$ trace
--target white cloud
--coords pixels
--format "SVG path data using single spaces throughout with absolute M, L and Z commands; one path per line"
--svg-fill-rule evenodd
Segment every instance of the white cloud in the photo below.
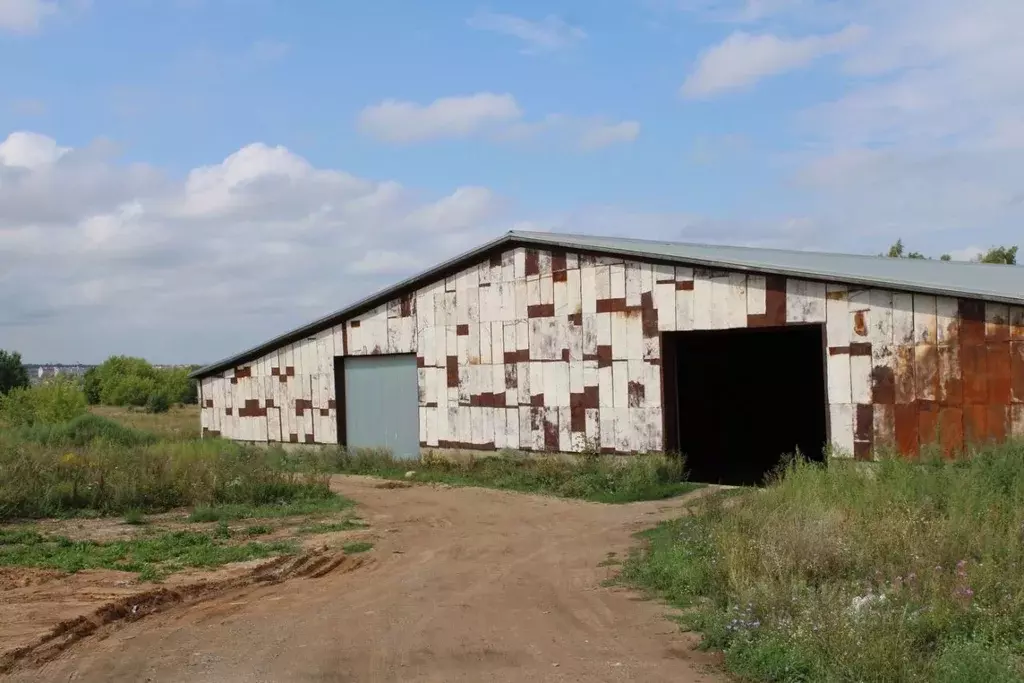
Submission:
M 219 163 L 197 168 L 180 179 L 146 166 L 120 164 L 105 145 L 69 151 L 44 135 L 17 133 L 2 141 L 0 171 L 0 326 L 5 344 L 23 350 L 30 359 L 97 360 L 116 352 L 138 353 L 160 361 L 211 361 L 342 306 L 409 273 L 505 230 L 501 199 L 484 187 L 461 187 L 439 197 L 425 198 L 393 181 L 375 182 L 333 169 L 318 168 L 283 147 L 256 143 L 242 148 Z M 16 167 L 7 163 L 14 148 Z
M 45 19 L 58 13 L 59 7 L 57 2 L 46 0 L 0 0 L 0 30 L 4 30 L 17 33 L 31 33 L 39 29 Z
M 513 96 L 506 94 L 478 93 L 473 95 L 438 98 L 428 105 L 392 100 L 364 108 L 357 122 L 360 131 L 383 142 L 395 144 L 419 143 L 433 140 L 482 137 L 501 142 L 519 142 L 540 138 L 569 143 L 571 147 L 586 151 L 595 150 L 615 144 L 633 142 L 640 134 L 640 123 L 635 121 L 608 121 L 597 118 L 584 118 L 552 113 L 538 120 L 528 120 Z
M 16 132 L 9 135 L 7 139 L 0 145 L 0 165 L 15 168 L 36 169 L 53 163 L 67 152 L 68 148 L 58 146 L 54 140 L 45 136 L 28 132 Z
M 865 28 L 858 26 L 849 26 L 838 32 L 795 39 L 786 39 L 770 34 L 755 35 L 744 32 L 735 32 L 722 42 L 702 52 L 694 68 L 680 90 L 685 97 L 698 98 L 713 96 L 723 92 L 747 87 L 765 78 L 806 67 L 818 58 L 847 50 L 865 37 Z
M 641 127 L 638 121 L 623 121 L 618 123 L 608 124 L 595 122 L 585 126 L 581 134 L 579 144 L 581 148 L 586 150 L 597 149 L 616 144 L 632 142 L 639 136 Z
M 584 40 L 588 36 L 584 30 L 568 23 L 557 16 L 549 15 L 537 21 L 533 21 L 513 15 L 480 11 L 467 21 L 468 25 L 475 29 L 499 33 L 517 38 L 524 43 L 523 52 L 527 54 L 550 52 L 570 47 Z
M 518 120 L 522 116 L 522 112 L 514 97 L 508 94 L 482 92 L 471 95 L 439 98 L 427 105 L 404 101 L 388 100 L 364 109 L 359 116 L 358 124 L 362 132 L 384 141 L 396 143 L 419 142 L 432 139 L 469 137 L 497 124 Z

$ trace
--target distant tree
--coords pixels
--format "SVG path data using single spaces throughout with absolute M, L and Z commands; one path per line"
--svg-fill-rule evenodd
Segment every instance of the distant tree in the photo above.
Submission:
M 83 389 L 89 405 L 98 405 L 101 401 L 101 379 L 98 367 L 92 367 L 84 374 L 83 381 Z
M 919 252 L 915 252 L 904 253 L 905 248 L 900 238 L 894 244 L 890 246 L 888 252 L 884 255 L 890 258 L 928 259 L 931 259 Z M 940 256 L 940 260 L 945 261 L 952 261 L 950 254 L 944 254 Z
M 5 395 L 13 389 L 20 388 L 24 388 L 29 386 L 29 379 L 27 371 L 22 362 L 20 353 L 16 352 L 10 352 L 0 349 L 0 395 Z
M 991 248 L 986 252 L 978 256 L 977 260 L 982 263 L 1016 265 L 1016 255 L 1019 247 L 1015 246 L 1009 247 L 1000 246 Z

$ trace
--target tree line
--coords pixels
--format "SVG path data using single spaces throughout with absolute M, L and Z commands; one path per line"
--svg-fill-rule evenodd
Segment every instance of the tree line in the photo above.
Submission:
M 1018 246 L 995 246 L 980 254 L 974 260 L 975 262 L 993 264 L 1016 265 L 1016 258 Z M 927 259 L 931 258 L 917 251 L 906 252 L 902 240 L 898 239 L 885 253 L 880 255 L 892 258 Z M 952 261 L 951 257 L 948 253 L 940 255 L 939 260 L 946 261 Z
M 165 412 L 172 404 L 196 404 L 198 399 L 197 382 L 187 376 L 196 366 L 177 368 L 157 368 L 144 359 L 126 356 L 112 356 L 98 366 L 90 368 L 81 379 L 61 376 L 49 380 L 46 384 L 66 384 L 81 393 L 86 403 L 90 405 L 101 405 L 143 407 L 152 412 Z M 29 400 L 30 383 L 28 373 L 18 352 L 0 350 L 0 397 L 7 396 L 8 400 L 20 398 Z

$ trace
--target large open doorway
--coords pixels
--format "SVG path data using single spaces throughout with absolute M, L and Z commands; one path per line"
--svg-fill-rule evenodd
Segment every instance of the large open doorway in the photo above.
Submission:
M 692 481 L 728 484 L 759 484 L 779 463 L 783 455 L 799 450 L 808 459 L 822 460 L 827 438 L 827 414 L 823 325 L 795 326 L 669 333 L 663 334 L 666 449 L 684 454 Z

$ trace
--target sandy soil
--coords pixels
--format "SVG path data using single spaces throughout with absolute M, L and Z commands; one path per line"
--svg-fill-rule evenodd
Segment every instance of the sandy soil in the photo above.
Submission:
M 711 656 L 693 650 L 694 640 L 665 618 L 666 608 L 626 591 L 601 586 L 616 568 L 599 566 L 610 552 L 623 556 L 635 542 L 631 534 L 683 509 L 683 500 L 610 506 L 477 489 L 424 486 L 381 488 L 379 480 L 338 476 L 334 488 L 361 503 L 357 513 L 371 524 L 376 546 L 372 552 L 348 557 L 330 550 L 313 550 L 300 558 L 225 569 L 201 580 L 184 575 L 158 588 L 130 584 L 112 572 L 92 572 L 64 578 L 45 572 L 0 575 L 0 620 L 21 613 L 21 640 L 28 642 L 8 664 L 6 680 L 100 682 L 311 682 L 324 683 L 396 681 L 499 683 L 505 681 L 627 681 L 688 683 L 720 681 Z M 60 627 L 38 635 L 41 615 L 52 620 L 56 613 L 66 620 Z M 14 634 L 5 624 L 3 636 Z

